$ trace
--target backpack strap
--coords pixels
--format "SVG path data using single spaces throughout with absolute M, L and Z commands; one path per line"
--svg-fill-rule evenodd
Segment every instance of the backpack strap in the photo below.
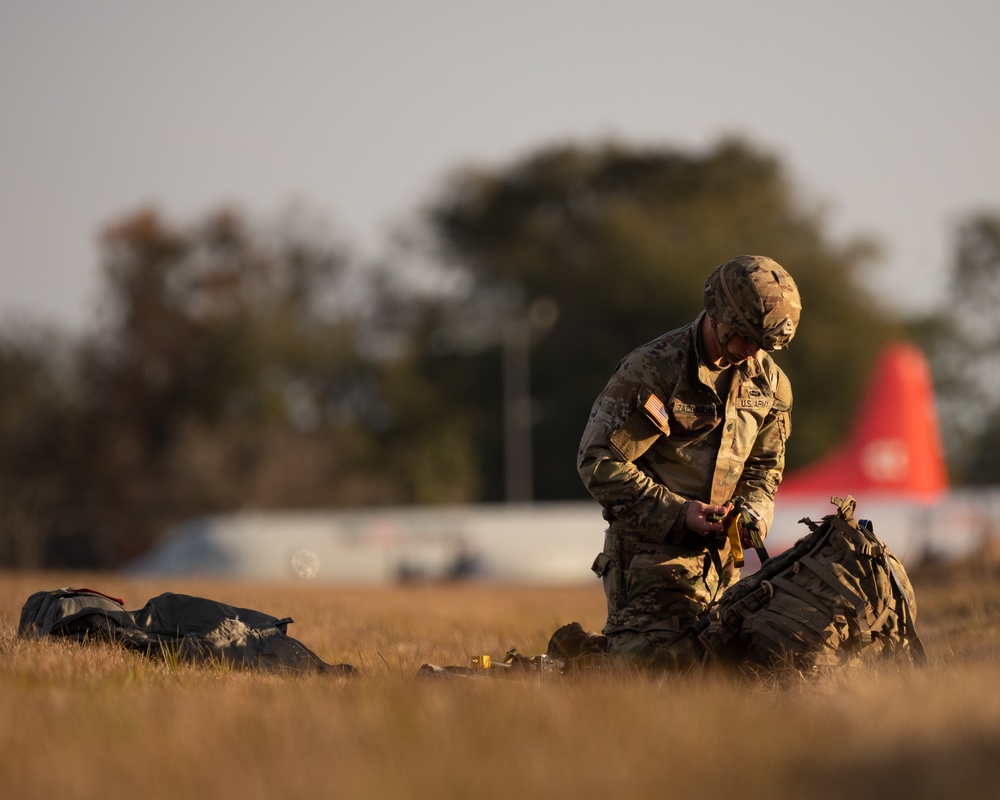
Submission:
M 718 597 L 719 590 L 722 586 L 724 581 L 723 566 L 721 559 L 719 544 L 714 539 L 710 539 L 707 545 L 707 549 L 709 553 L 711 566 L 715 568 L 718 578 L 718 586 L 708 605 L 714 604 Z M 706 562 L 702 577 L 703 581 L 707 578 L 710 565 Z
M 828 607 L 826 602 L 799 585 L 789 580 L 783 576 L 779 575 L 774 577 L 771 582 L 774 586 L 779 588 L 807 604 L 817 609 L 822 610 L 831 611 Z
M 927 659 L 925 650 L 915 629 L 914 618 L 908 597 L 903 587 L 894 564 L 891 559 L 886 559 L 892 585 L 901 598 L 905 609 L 904 622 L 907 637 L 914 654 L 914 659 L 920 666 L 926 666 Z
M 867 604 L 865 599 L 855 593 L 837 579 L 833 572 L 810 555 L 806 555 L 801 558 L 801 563 L 808 568 L 841 596 L 849 602 L 854 611 L 862 643 L 868 645 L 871 641 L 871 633 L 867 611 Z

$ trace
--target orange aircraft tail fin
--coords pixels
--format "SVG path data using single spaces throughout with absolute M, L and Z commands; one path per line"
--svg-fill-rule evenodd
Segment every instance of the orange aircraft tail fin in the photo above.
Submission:
M 808 494 L 813 495 L 895 496 L 925 502 L 936 500 L 947 491 L 947 480 L 930 372 L 926 359 L 919 349 L 908 343 L 894 343 L 884 349 L 878 361 L 853 428 L 846 441 L 832 452 L 813 464 L 786 475 L 778 490 L 778 499 Z

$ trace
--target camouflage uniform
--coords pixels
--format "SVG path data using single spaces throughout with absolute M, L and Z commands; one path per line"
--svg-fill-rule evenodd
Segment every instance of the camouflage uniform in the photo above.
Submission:
M 791 387 L 785 375 L 765 352 L 722 370 L 710 368 L 703 356 L 699 330 L 706 311 L 695 321 L 640 347 L 623 359 L 594 405 L 578 451 L 578 471 L 591 494 L 602 504 L 608 525 L 603 552 L 595 560 L 594 569 L 603 579 L 609 612 L 604 633 L 610 640 L 610 654 L 644 663 L 679 666 L 694 656 L 691 636 L 681 636 L 739 576 L 724 537 L 700 535 L 684 527 L 685 504 L 692 499 L 719 506 L 740 495 L 763 517 L 765 534 L 773 515 L 773 498 L 784 468 L 785 443 L 790 431 Z

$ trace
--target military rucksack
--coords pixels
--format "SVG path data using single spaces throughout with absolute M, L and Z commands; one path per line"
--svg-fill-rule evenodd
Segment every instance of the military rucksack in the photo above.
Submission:
M 811 531 L 786 552 L 767 561 L 758 571 L 731 586 L 705 620 L 707 625 L 698 636 L 709 661 L 811 669 L 844 664 L 862 657 L 902 657 L 922 664 L 925 660 L 924 649 L 915 630 L 916 598 L 901 562 L 874 533 L 871 523 L 854 519 L 855 499 L 832 498 L 839 510 L 818 523 L 808 519 L 801 520 Z

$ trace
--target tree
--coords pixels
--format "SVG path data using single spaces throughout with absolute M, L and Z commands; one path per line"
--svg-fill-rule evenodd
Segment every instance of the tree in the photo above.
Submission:
M 255 226 L 233 209 L 222 209 L 188 225 L 173 224 L 153 209 L 139 209 L 107 226 L 100 241 L 104 299 L 97 333 L 66 348 L 22 332 L 0 342 L 0 564 L 58 567 L 116 567 L 145 550 L 174 524 L 194 516 L 248 508 L 296 508 L 474 500 L 481 484 L 465 419 L 439 390 L 434 375 L 419 372 L 422 356 L 406 334 L 424 319 L 425 304 L 412 295 L 412 287 L 373 267 L 361 273 L 338 241 L 297 214 L 284 217 L 271 227 Z
M 68 500 L 75 490 L 74 469 L 80 455 L 74 448 L 74 432 L 80 415 L 67 366 L 72 356 L 72 345 L 64 335 L 50 328 L 33 325 L 24 325 L 5 332 L 0 341 L 0 509 L 0 564 L 35 570 L 47 564 L 53 551 L 65 546 L 80 522 Z
M 637 345 L 691 320 L 700 309 L 703 280 L 714 266 L 740 253 L 767 253 L 789 268 L 802 290 L 805 311 L 793 348 L 777 357 L 792 379 L 796 397 L 789 467 L 817 458 L 843 434 L 878 345 L 900 331 L 862 284 L 876 251 L 865 239 L 833 244 L 824 233 L 822 213 L 802 203 L 776 158 L 735 139 L 699 153 L 611 144 L 551 146 L 497 169 L 462 168 L 444 183 L 423 217 L 418 247 L 362 273 L 337 239 L 295 213 L 265 228 L 226 208 L 188 225 L 173 224 L 153 209 L 139 209 L 108 226 L 100 240 L 105 302 L 98 333 L 75 345 L 57 370 L 46 346 L 0 342 L 0 521 L 19 534 L 0 538 L 0 561 L 56 566 L 118 566 L 149 547 L 170 525 L 196 515 L 239 509 L 486 501 L 514 497 L 557 500 L 584 496 L 574 466 L 577 444 L 594 398 L 620 358 Z
M 802 325 L 790 352 L 777 355 L 796 388 L 795 433 L 789 445 L 790 468 L 822 455 L 843 434 L 878 344 L 897 333 L 888 314 L 862 286 L 863 270 L 873 261 L 877 249 L 863 238 L 836 245 L 824 234 L 822 213 L 805 206 L 789 182 L 779 161 L 739 140 L 724 140 L 705 153 L 688 153 L 665 147 L 631 148 L 616 144 L 551 146 L 498 170 L 466 168 L 454 174 L 426 213 L 438 257 L 464 280 L 464 290 L 439 317 L 440 326 L 426 330 L 424 370 L 434 375 L 449 396 L 465 398 L 463 409 L 482 455 L 485 500 L 503 497 L 501 417 L 501 332 L 512 322 L 523 321 L 540 300 L 550 310 L 548 330 L 537 329 L 531 349 L 531 425 L 534 444 L 534 495 L 539 499 L 576 498 L 584 493 L 573 468 L 576 449 L 591 403 L 620 358 L 639 344 L 693 319 L 700 309 L 703 281 L 713 266 L 741 253 L 768 254 L 790 269 L 799 284 L 805 307 Z M 440 340 L 468 343 L 445 354 L 429 345 Z
M 946 302 L 921 325 L 923 340 L 930 354 L 940 409 L 944 439 L 954 478 L 958 483 L 993 484 L 1000 482 L 1000 382 L 1000 289 L 1000 214 L 982 211 L 968 214 L 956 228 L 950 288 Z
M 103 331 L 83 350 L 82 369 L 87 423 L 82 430 L 94 514 L 98 518 L 101 564 L 116 564 L 142 551 L 172 522 L 197 514 L 246 507 L 314 506 L 377 501 L 384 495 L 376 476 L 375 445 L 363 418 L 371 409 L 361 400 L 373 373 L 358 354 L 357 320 L 342 297 L 348 259 L 337 243 L 297 230 L 294 219 L 285 219 L 274 232 L 252 227 L 236 212 L 224 209 L 189 227 L 174 226 L 148 208 L 130 215 L 108 227 L 102 239 L 102 259 L 107 289 Z

